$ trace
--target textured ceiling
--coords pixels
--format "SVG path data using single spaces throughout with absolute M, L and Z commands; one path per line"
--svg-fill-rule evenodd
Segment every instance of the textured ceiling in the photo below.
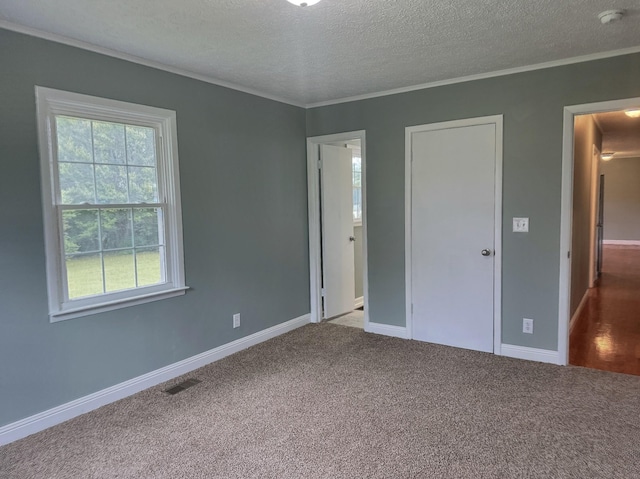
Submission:
M 314 6 L 302 8 L 278 0 L 0 0 L 0 16 L 10 22 L 126 53 L 216 79 L 304 105 L 573 57 L 640 46 L 640 6 L 637 1 L 565 0 L 324 0 Z M 597 13 L 613 7 L 627 8 L 627 15 L 622 22 L 601 26 Z
M 615 157 L 640 157 L 640 118 L 630 118 L 622 111 L 601 113 L 593 115 L 598 125 L 603 133 L 602 152 L 615 152 Z M 640 108 L 640 103 L 637 107 Z

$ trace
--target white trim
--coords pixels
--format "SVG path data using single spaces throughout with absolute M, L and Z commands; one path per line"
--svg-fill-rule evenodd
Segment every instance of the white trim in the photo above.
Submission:
M 563 129 L 561 207 L 559 287 L 558 320 L 558 352 L 559 364 L 568 365 L 571 277 L 571 262 L 570 253 L 571 249 L 573 198 L 573 177 L 574 115 L 589 114 L 611 111 L 623 110 L 640 106 L 640 97 L 616 100 L 585 104 L 566 106 L 563 112 Z
M 70 46 L 97 53 L 186 77 L 271 100 L 298 107 L 307 109 L 367 99 L 466 82 L 491 78 L 597 60 L 636 53 L 640 52 L 640 47 L 632 47 L 573 57 L 530 65 L 443 80 L 365 94 L 318 102 L 305 103 L 298 102 L 202 74 L 132 55 L 78 40 L 0 19 L 0 28 Z
M 388 336 L 395 337 L 403 339 L 410 339 L 408 332 L 406 327 L 396 326 L 379 323 L 370 322 L 364 327 L 365 332 L 370 333 Z
M 0 28 L 62 44 L 123 60 L 189 78 L 226 88 L 301 108 L 305 108 L 304 104 L 273 95 L 264 92 L 212 77 L 207 75 L 201 74 L 155 61 L 145 59 L 137 56 L 100 46 L 87 42 L 70 38 L 65 36 L 47 32 L 0 19 Z
M 569 326 L 569 334 L 572 332 L 577 323 L 581 313 L 588 301 L 590 294 L 590 289 L 587 289 L 584 294 L 576 310 L 571 318 Z
M 368 267 L 367 214 L 366 183 L 366 134 L 365 130 L 354 131 L 307 138 L 307 175 L 308 197 L 309 243 L 310 278 L 310 298 L 311 322 L 318 322 L 322 321 L 321 268 L 321 245 L 319 171 L 318 165 L 319 161 L 319 145 L 359 139 L 361 144 L 362 219 L 363 292 L 364 304 L 364 324 L 366 329 L 369 319 Z
M 410 92 L 418 90 L 433 88 L 449 85 L 510 75 L 532 71 L 597 60 L 636 53 L 640 52 L 640 46 L 632 47 L 604 52 L 585 55 L 535 64 L 466 76 L 425 83 L 399 88 L 330 100 L 305 104 L 307 109 L 333 105 L 349 102 L 357 101 Z
M 122 308 L 170 298 L 185 294 L 189 287 L 185 286 L 168 290 L 165 290 L 133 297 L 120 299 L 103 303 L 88 305 L 82 307 L 70 309 L 49 314 L 52 322 L 61 321 L 114 310 Z
M 355 302 L 354 309 L 357 309 L 364 306 L 364 296 L 362 296 L 360 297 L 355 299 Z
M 560 364 L 559 359 L 558 352 L 554 351 L 534 348 L 505 344 L 501 345 L 502 356 L 546 363 L 556 364 Z
M 188 289 L 185 285 L 184 261 L 176 114 L 170 110 L 35 86 L 40 163 L 49 313 L 51 322 L 61 321 L 179 295 Z M 57 172 L 56 115 L 67 115 L 90 119 L 139 125 L 151 128 L 155 131 L 156 139 L 158 202 L 148 206 L 162 208 L 165 258 L 164 277 L 162 283 L 75 299 L 69 299 L 65 277 L 64 247 L 61 240 L 60 197 Z M 135 208 L 143 204 L 132 204 Z
M 603 240 L 603 244 L 608 245 L 621 245 L 636 246 L 640 246 L 640 240 Z
M 493 303 L 494 311 L 494 343 L 493 348 L 494 354 L 501 355 L 502 303 L 502 191 L 503 157 L 503 115 L 494 115 L 490 116 L 464 119 L 409 127 L 405 127 L 405 303 L 406 327 L 409 338 L 413 338 L 412 299 L 412 215 L 411 203 L 412 197 L 412 134 L 418 132 L 490 124 L 495 124 L 496 129 L 494 213 L 494 299 Z
M 309 323 L 309 313 L 299 317 L 191 357 L 110 387 L 61 405 L 7 425 L 0 427 L 0 446 L 4 445 L 58 424 L 95 409 L 172 379 L 219 360 L 225 357 L 300 327 Z

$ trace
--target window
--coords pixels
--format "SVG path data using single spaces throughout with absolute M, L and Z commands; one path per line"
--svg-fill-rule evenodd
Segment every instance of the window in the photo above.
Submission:
M 40 141 L 49 305 L 52 322 L 178 295 L 185 292 L 175 112 L 44 88 L 36 87 Z
M 361 150 L 358 148 L 352 148 L 352 165 L 353 187 L 353 215 L 354 223 L 361 224 L 362 220 L 362 188 L 361 177 L 362 179 L 361 170 Z

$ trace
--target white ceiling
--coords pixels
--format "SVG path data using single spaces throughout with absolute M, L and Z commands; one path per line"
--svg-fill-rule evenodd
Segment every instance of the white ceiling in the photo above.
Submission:
M 633 118 L 629 117 L 622 111 L 613 111 L 593 115 L 599 127 L 603 134 L 602 147 L 602 152 L 614 152 L 616 157 L 640 157 L 640 118 Z M 637 107 L 640 108 L 640 103 Z
M 297 104 L 306 105 L 574 57 L 640 46 L 640 7 L 637 0 L 324 0 L 314 6 L 302 8 L 281 0 L 0 0 L 0 16 L 12 23 L 86 42 L 259 92 Z M 623 22 L 603 26 L 596 14 L 612 7 L 628 8 Z

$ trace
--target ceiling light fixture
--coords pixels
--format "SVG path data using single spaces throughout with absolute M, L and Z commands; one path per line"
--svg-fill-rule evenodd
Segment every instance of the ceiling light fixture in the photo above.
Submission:
M 603 25 L 613 23 L 619 21 L 623 18 L 625 11 L 621 9 L 614 9 L 610 10 L 604 11 L 597 15 Z
M 603 152 L 601 155 L 601 159 L 604 161 L 608 161 L 614 158 L 615 152 Z
M 630 109 L 625 111 L 625 115 L 632 118 L 640 118 L 640 109 Z
M 321 0 L 286 0 L 293 4 L 297 6 L 304 7 L 313 5 L 319 2 Z

